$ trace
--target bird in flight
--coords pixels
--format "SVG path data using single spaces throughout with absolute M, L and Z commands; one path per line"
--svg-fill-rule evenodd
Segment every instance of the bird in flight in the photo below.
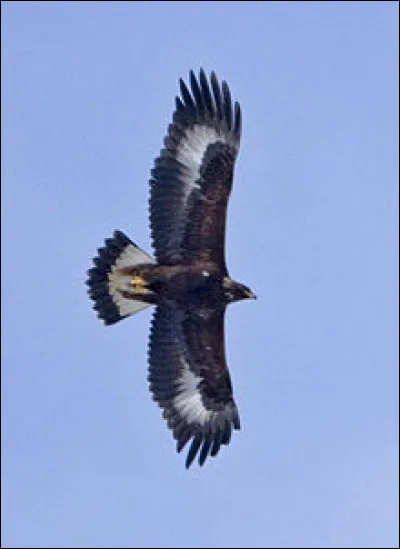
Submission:
M 225 357 L 224 317 L 229 303 L 256 297 L 248 287 L 233 280 L 229 275 L 225 260 L 226 211 L 233 181 L 234 167 L 240 144 L 241 128 L 241 111 L 238 101 L 233 104 L 229 88 L 225 81 L 220 84 L 213 71 L 208 79 L 202 68 L 198 78 L 190 71 L 190 87 L 180 78 L 180 96 L 175 99 L 176 107 L 160 153 L 151 172 L 149 210 L 154 257 L 150 256 L 120 231 L 115 231 L 93 260 L 94 266 L 88 272 L 88 292 L 98 316 L 109 326 L 151 305 L 155 306 L 150 332 L 148 354 L 150 390 L 177 442 L 178 453 L 190 441 L 186 462 L 187 469 L 198 455 L 198 463 L 202 466 L 208 456 L 217 456 L 221 446 L 229 444 L 233 429 L 240 429 L 239 413 L 233 397 L 231 380 Z

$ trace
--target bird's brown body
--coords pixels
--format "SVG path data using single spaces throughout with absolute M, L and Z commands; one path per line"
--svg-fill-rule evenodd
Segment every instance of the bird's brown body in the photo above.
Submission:
M 211 262 L 171 265 L 145 264 L 137 266 L 121 268 L 117 273 L 123 277 L 129 277 L 132 289 L 123 291 L 124 298 L 137 300 L 154 305 L 173 305 L 184 310 L 194 311 L 207 308 L 223 308 L 232 302 L 254 297 L 253 293 L 245 286 L 234 281 L 221 273 L 217 265 Z

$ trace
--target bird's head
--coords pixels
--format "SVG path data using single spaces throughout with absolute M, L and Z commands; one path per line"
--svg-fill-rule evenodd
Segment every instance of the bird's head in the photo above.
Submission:
M 246 286 L 233 280 L 229 277 L 224 277 L 222 285 L 223 293 L 228 303 L 246 299 L 256 299 L 257 296 Z

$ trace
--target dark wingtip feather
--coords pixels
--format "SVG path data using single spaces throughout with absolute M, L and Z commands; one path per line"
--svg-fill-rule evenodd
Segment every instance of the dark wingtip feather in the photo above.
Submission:
M 222 434 L 221 443 L 225 445 L 228 445 L 230 441 L 232 432 L 231 424 L 227 419 L 225 422 L 225 426 L 224 430 Z
M 221 445 L 221 441 L 222 435 L 221 431 L 218 429 L 213 442 L 213 445 L 210 452 L 210 456 L 215 457 L 218 453 Z
M 178 112 L 183 111 L 185 107 L 181 99 L 177 96 L 176 98 L 175 96 L 175 103 L 176 109 Z
M 192 435 L 191 429 L 188 425 L 185 430 L 180 434 L 178 439 L 177 442 L 177 452 L 180 453 L 185 446 L 191 437 Z
M 229 132 L 232 128 L 232 102 L 229 88 L 226 82 L 224 81 L 223 80 L 222 85 L 223 105 L 225 118 Z
M 195 458 L 201 444 L 202 440 L 202 436 L 199 434 L 200 435 L 196 435 L 192 442 L 191 446 L 187 455 L 185 466 L 188 469 L 192 463 Z
M 222 101 L 220 88 L 218 80 L 216 75 L 214 71 L 212 71 L 210 79 L 215 101 L 219 119 L 222 120 L 223 115 L 222 108 Z
M 201 68 L 200 71 L 199 77 L 200 85 L 205 105 L 211 117 L 215 116 L 214 115 L 214 109 L 212 97 L 209 86 L 207 78 L 203 68 Z
M 191 127 L 195 124 L 203 124 L 215 128 L 221 135 L 225 134 L 231 144 L 238 148 L 241 134 L 241 115 L 240 108 L 238 103 L 233 104 L 229 87 L 225 80 L 219 83 L 215 71 L 211 71 L 209 79 L 201 66 L 198 77 L 194 71 L 190 70 L 187 84 L 182 78 L 179 79 L 180 97 L 175 97 L 175 109 L 173 117 L 173 123 L 169 129 L 165 144 L 171 149 L 179 143 L 179 138 L 187 127 Z M 172 133 L 173 128 L 180 131 L 179 135 L 175 132 L 175 141 L 172 142 Z
M 233 426 L 235 430 L 241 430 L 240 419 L 238 414 L 237 411 L 233 418 Z
M 203 445 L 200 452 L 199 461 L 199 465 L 202 467 L 209 453 L 210 445 L 211 447 L 212 440 L 210 435 L 208 435 L 205 439 L 203 443 Z
M 236 136 L 237 139 L 240 139 L 241 133 L 242 123 L 241 110 L 239 102 L 235 102 L 234 109 L 234 132 Z
M 181 94 L 184 103 L 187 108 L 192 111 L 196 110 L 195 109 L 195 104 L 191 95 L 185 83 L 181 77 L 179 81 Z
M 190 82 L 192 93 L 196 103 L 197 109 L 201 117 L 204 113 L 204 103 L 201 91 L 195 75 L 193 71 L 191 69 L 190 74 Z

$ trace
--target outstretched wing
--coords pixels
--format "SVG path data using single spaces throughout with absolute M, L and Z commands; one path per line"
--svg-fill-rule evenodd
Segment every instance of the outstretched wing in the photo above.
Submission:
M 150 199 L 150 223 L 155 254 L 159 262 L 174 263 L 194 259 L 215 261 L 226 272 L 224 252 L 225 238 L 226 209 L 232 185 L 235 160 L 239 149 L 241 130 L 241 113 L 239 104 L 235 102 L 233 107 L 228 85 L 223 81 L 221 87 L 213 71 L 209 81 L 201 68 L 198 81 L 191 70 L 190 77 L 191 94 L 184 82 L 180 79 L 181 97 L 176 97 L 176 109 L 160 154 L 152 171 Z
M 202 466 L 208 455 L 215 456 L 219 451 L 221 444 L 229 445 L 232 429 L 240 429 L 239 416 L 232 394 L 232 387 L 225 359 L 224 340 L 224 310 L 215 311 L 205 310 L 197 316 L 193 316 L 183 311 L 165 306 L 159 306 L 155 312 L 152 323 L 149 347 L 149 380 L 154 399 L 164 411 L 163 415 L 177 442 L 177 449 L 179 453 L 188 441 L 192 440 L 185 466 L 189 467 L 199 451 L 199 464 Z

